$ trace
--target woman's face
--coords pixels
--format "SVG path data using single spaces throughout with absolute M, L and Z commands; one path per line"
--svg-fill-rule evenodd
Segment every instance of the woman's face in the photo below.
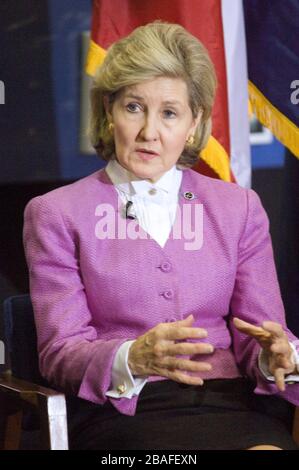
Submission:
M 200 115 L 194 120 L 188 101 L 187 85 L 182 79 L 160 77 L 152 80 L 142 82 L 136 85 L 125 87 L 117 97 L 109 113 L 107 102 L 105 101 L 106 111 L 110 121 L 114 122 L 114 137 L 117 160 L 122 166 L 140 178 L 155 182 L 176 163 L 182 152 L 188 137 L 193 134 L 200 120 Z

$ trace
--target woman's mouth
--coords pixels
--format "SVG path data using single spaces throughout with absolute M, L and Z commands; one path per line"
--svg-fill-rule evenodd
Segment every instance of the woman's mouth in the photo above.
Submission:
M 141 159 L 145 160 L 149 160 L 153 159 L 159 155 L 157 153 L 152 151 L 148 151 L 144 149 L 139 149 L 135 151 Z

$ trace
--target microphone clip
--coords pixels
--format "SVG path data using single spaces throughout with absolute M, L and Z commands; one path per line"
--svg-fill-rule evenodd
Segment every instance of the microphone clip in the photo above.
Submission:
M 133 203 L 132 201 L 128 201 L 126 204 L 125 209 L 125 218 L 128 219 L 137 219 L 137 218 L 134 212 L 133 207 Z

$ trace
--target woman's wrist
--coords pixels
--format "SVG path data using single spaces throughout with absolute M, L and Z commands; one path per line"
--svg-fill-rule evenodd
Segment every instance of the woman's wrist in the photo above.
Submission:
M 135 341 L 130 347 L 128 353 L 128 358 L 127 363 L 129 368 L 132 375 L 137 375 L 137 373 L 135 369 L 133 358 L 133 356 L 132 358 L 134 350 L 133 348 Z

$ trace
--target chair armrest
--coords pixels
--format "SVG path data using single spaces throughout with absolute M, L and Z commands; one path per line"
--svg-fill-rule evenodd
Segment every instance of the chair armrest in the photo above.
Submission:
M 37 397 L 45 397 L 49 398 L 54 397 L 63 397 L 64 400 L 64 394 L 53 389 L 35 384 L 31 382 L 16 378 L 11 375 L 10 371 L 0 374 L 0 391 L 9 393 L 12 396 L 19 398 L 33 405 L 37 405 Z
M 8 373 L 4 373 L 0 375 L 0 394 L 2 398 L 6 398 L 10 406 L 11 413 L 19 410 L 36 408 L 39 414 L 41 424 L 42 446 L 54 450 L 64 450 L 68 449 L 67 418 L 65 395 L 52 389 L 34 384 L 30 382 L 15 378 Z

